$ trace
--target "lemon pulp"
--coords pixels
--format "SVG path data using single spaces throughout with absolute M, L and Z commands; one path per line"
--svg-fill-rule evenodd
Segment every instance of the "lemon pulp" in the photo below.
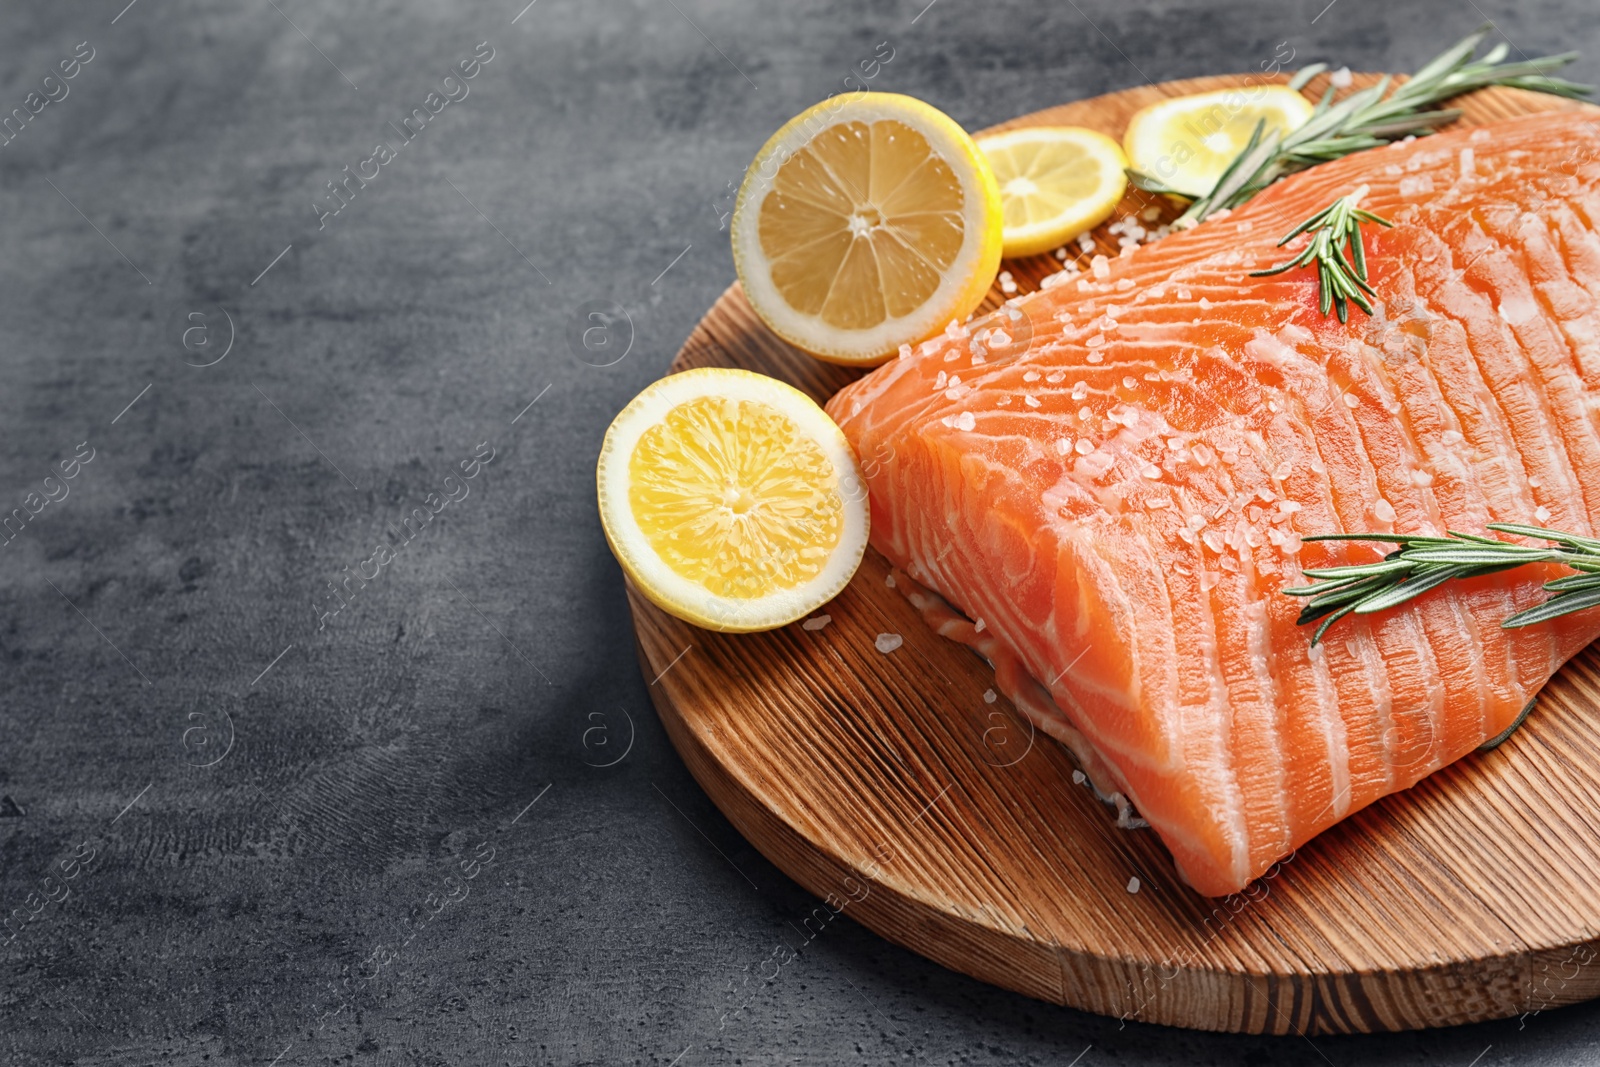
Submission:
M 827 129 L 797 151 L 778 170 L 772 191 L 762 200 L 759 218 L 761 248 L 770 261 L 773 284 L 791 307 L 838 329 L 865 329 L 916 310 L 932 296 L 962 247 L 965 231 L 962 186 L 948 163 L 933 152 L 923 134 L 894 119 L 841 123 Z
M 990 168 L 970 137 L 949 117 L 921 102 L 901 95 L 875 92 L 825 100 L 795 117 L 768 140 L 748 169 L 733 210 L 731 233 L 735 265 L 750 307 L 784 340 L 823 359 L 853 365 L 874 364 L 968 316 L 985 298 L 1000 261 L 1002 224 L 999 192 Z
M 1051 249 L 1100 224 L 1113 213 L 1126 188 L 1126 158 L 1117 142 L 1095 131 L 1077 127 L 1029 127 L 981 137 L 977 143 L 994 170 L 1001 191 L 1004 254 L 1009 257 L 1037 254 Z
M 844 507 L 834 466 L 819 446 L 779 409 L 759 401 L 707 395 L 680 403 L 642 434 L 630 458 L 628 501 L 638 527 L 657 556 L 675 573 L 720 597 L 753 598 L 801 586 L 819 576 L 841 538 Z

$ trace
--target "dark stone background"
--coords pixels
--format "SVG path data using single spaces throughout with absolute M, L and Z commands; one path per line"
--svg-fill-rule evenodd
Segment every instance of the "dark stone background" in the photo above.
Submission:
M 0 110 L 8 112 L 84 39 L 96 57 L 0 156 L 0 502 L 13 508 L 83 441 L 95 457 L 0 555 L 0 913 L 30 914 L 51 870 L 75 873 L 0 952 L 0 1059 L 21 1064 L 567 1064 L 884 1063 L 1550 1065 L 1600 1062 L 1596 1007 L 1450 1031 L 1367 1038 L 1243 1039 L 1127 1024 L 1029 1001 L 950 973 L 841 920 L 767 985 L 752 975 L 813 901 L 743 842 L 702 795 L 664 738 L 636 665 L 621 581 L 595 521 L 591 467 L 608 420 L 669 358 L 734 272 L 719 214 L 753 151 L 785 118 L 829 92 L 883 40 L 895 50 L 874 86 L 920 95 L 974 128 L 1043 106 L 1157 79 L 1255 69 L 1278 45 L 1367 69 L 1408 69 L 1488 16 L 1527 54 L 1600 46 L 1592 0 L 1442 3 L 1326 2 L 979 4 L 964 0 L 847 4 L 539 0 L 513 23 L 524 0 L 250 0 L 72 0 L 0 6 Z M 350 205 L 320 230 L 311 202 L 485 39 L 495 59 Z M 329 586 L 484 440 L 495 459 L 357 598 L 319 631 Z M 632 349 L 615 366 L 588 366 L 567 340 L 587 301 L 616 301 L 631 317 Z

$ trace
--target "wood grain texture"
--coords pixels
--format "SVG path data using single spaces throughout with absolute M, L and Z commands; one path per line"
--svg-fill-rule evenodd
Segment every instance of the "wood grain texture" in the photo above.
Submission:
M 630 589 L 641 662 L 660 716 L 691 772 L 738 829 L 785 873 L 874 931 L 954 969 L 1040 999 L 1138 1020 L 1215 1030 L 1282 1033 L 1364 1032 L 1456 1024 L 1535 1011 L 1600 995 L 1600 793 L 1600 653 L 1591 647 L 1548 684 L 1527 724 L 1499 750 L 1469 757 L 1328 830 L 1243 894 L 1215 901 L 1187 889 L 1152 831 L 1119 831 L 1109 810 L 1075 780 L 1068 754 L 993 694 L 988 664 L 929 630 L 916 610 L 886 582 L 890 566 L 871 550 L 857 577 L 829 607 L 827 628 L 744 635 L 709 634 L 665 615 Z M 820 363 L 777 338 L 759 322 L 735 284 L 718 300 L 684 344 L 673 367 L 742 366 L 789 381 L 821 401 L 860 373 Z M 1076 124 L 1118 136 L 1134 110 L 1163 97 L 1247 83 L 1233 75 L 1148 86 L 1038 112 L 1001 125 Z M 1576 104 L 1514 91 L 1490 89 L 1463 101 L 1467 125 Z M 1024 293 L 1060 264 L 1042 256 L 1004 263 Z M 1160 205 L 1169 220 L 1173 207 L 1131 191 L 1117 217 Z M 882 655 L 873 642 L 883 632 L 905 638 L 899 650 Z M 1098 246 L 1116 254 L 1102 227 Z

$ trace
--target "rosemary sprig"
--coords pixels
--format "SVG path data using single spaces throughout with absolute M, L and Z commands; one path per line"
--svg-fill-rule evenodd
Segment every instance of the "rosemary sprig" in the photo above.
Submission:
M 1426 135 L 1460 117 L 1458 109 L 1428 110 L 1438 103 L 1486 86 L 1503 85 L 1572 98 L 1590 95 L 1594 87 L 1551 76 L 1550 72 L 1573 61 L 1580 53 L 1570 52 L 1530 60 L 1503 62 L 1509 48 L 1501 42 L 1479 59 L 1472 58 L 1493 26 L 1485 25 L 1433 59 L 1385 98 L 1391 79 L 1387 78 L 1334 104 L 1331 85 L 1306 123 L 1285 136 L 1275 130 L 1263 137 L 1261 122 L 1249 142 L 1208 193 L 1199 196 L 1170 187 L 1153 177 L 1129 170 L 1130 180 L 1146 191 L 1192 197 L 1193 203 L 1173 225 L 1177 228 L 1195 225 L 1216 211 L 1237 207 L 1267 185 L 1295 171 L 1405 137 Z M 1298 89 L 1327 66 L 1319 63 L 1299 72 L 1289 86 Z
M 1331 625 L 1349 613 L 1368 614 L 1393 608 L 1445 582 L 1495 573 L 1532 563 L 1558 563 L 1579 573 L 1544 583 L 1551 596 L 1540 604 L 1516 613 L 1502 622 L 1502 628 L 1518 628 L 1545 622 L 1570 613 L 1600 605 L 1600 540 L 1549 528 L 1509 523 L 1490 523 L 1490 530 L 1550 542 L 1552 547 L 1539 547 L 1449 530 L 1446 537 L 1357 533 L 1318 535 L 1303 538 L 1307 541 L 1366 541 L 1399 545 L 1379 562 L 1303 571 L 1314 584 L 1282 589 L 1284 594 L 1308 598 L 1297 622 L 1302 626 L 1323 618 L 1311 642 L 1317 644 Z
M 1340 323 L 1348 322 L 1348 303 L 1353 302 L 1370 316 L 1373 309 L 1367 297 L 1377 293 L 1368 285 L 1365 249 L 1360 229 L 1362 221 L 1392 227 L 1391 221 L 1356 206 L 1368 188 L 1363 185 L 1298 225 L 1277 243 L 1280 248 L 1304 233 L 1311 232 L 1311 239 L 1302 251 L 1290 260 L 1269 269 L 1251 272 L 1254 277 L 1271 276 L 1315 263 L 1320 286 L 1319 310 L 1324 317 L 1335 307 Z

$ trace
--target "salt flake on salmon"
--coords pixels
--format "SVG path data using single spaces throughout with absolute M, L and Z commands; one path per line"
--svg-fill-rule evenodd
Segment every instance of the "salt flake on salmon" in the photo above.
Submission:
M 1490 523 L 1537 521 L 1592 537 L 1600 520 L 1600 116 L 1569 110 L 1349 156 L 1284 179 L 1233 211 L 1011 303 L 1001 312 L 929 341 L 843 390 L 828 405 L 858 455 L 889 457 L 869 467 L 872 543 L 909 577 L 901 591 L 985 622 L 983 633 L 950 623 L 996 663 L 998 686 L 1047 733 L 1069 746 L 1101 795 L 1127 797 L 1167 844 L 1184 879 L 1206 895 L 1233 893 L 1329 825 L 1475 750 L 1508 728 L 1555 669 L 1600 634 L 1600 611 L 1584 610 L 1524 629 L 1502 630 L 1500 621 L 1543 600 L 1541 583 L 1565 572 L 1543 564 L 1447 584 L 1386 614 L 1349 616 L 1314 647 L 1283 587 L 1306 584 L 1301 571 L 1381 558 L 1382 547 L 1302 539 L 1333 532 L 1483 533 Z M 1363 184 L 1361 206 L 1395 223 L 1366 235 L 1373 310 L 1342 323 L 1319 313 L 1315 271 L 1250 277 L 1283 261 L 1276 237 Z

